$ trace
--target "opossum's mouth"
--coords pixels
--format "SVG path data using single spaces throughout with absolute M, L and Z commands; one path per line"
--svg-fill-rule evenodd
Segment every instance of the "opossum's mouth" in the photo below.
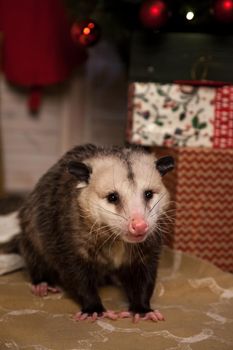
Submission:
M 130 234 L 132 233 L 128 232 L 124 235 L 124 238 L 123 239 L 128 243 L 138 243 L 142 242 L 146 239 L 147 235 L 148 234 L 144 233 L 139 235 Z

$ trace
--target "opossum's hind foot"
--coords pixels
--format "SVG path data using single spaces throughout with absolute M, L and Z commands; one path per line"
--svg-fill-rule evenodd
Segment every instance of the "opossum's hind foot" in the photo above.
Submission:
M 76 313 L 73 318 L 77 321 L 89 320 L 94 322 L 95 321 L 99 319 L 101 319 L 106 318 L 111 320 L 115 320 L 118 318 L 118 314 L 117 313 L 113 311 L 108 310 L 99 314 L 96 312 L 95 312 L 91 314 L 80 312 Z
M 145 316 L 141 318 L 144 320 L 151 320 L 156 322 L 159 321 L 165 321 L 165 320 L 164 316 L 159 312 L 161 311 L 155 310 L 150 312 L 149 312 L 144 315 Z
M 153 310 L 155 311 L 150 311 L 144 314 L 137 313 L 133 313 L 128 311 L 124 311 L 119 313 L 119 318 L 132 318 L 133 323 L 137 323 L 141 320 L 150 320 L 155 322 L 160 321 L 164 321 L 165 319 L 163 315 L 157 310 Z
M 42 282 L 38 284 L 35 284 L 31 285 L 31 292 L 35 295 L 39 297 L 43 297 L 48 295 L 49 292 L 56 293 L 60 293 L 61 291 L 61 289 L 57 287 L 48 285 L 48 283 L 46 282 Z

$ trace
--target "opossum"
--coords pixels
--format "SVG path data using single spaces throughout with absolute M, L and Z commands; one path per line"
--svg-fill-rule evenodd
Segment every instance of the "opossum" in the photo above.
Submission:
M 120 317 L 131 317 L 136 321 L 140 319 L 162 320 L 163 316 L 160 312 L 151 308 L 150 301 L 155 285 L 159 258 L 162 245 L 162 237 L 159 231 L 159 223 L 169 204 L 169 195 L 162 181 L 162 176 L 174 168 L 174 159 L 169 156 L 157 159 L 141 147 L 99 147 L 89 144 L 81 146 L 77 146 L 68 152 L 41 178 L 21 209 L 19 215 L 21 229 L 20 238 L 20 251 L 24 258 L 32 282 L 34 294 L 44 296 L 50 291 L 57 291 L 58 285 L 81 306 L 81 311 L 76 313 L 74 319 L 79 320 L 90 319 L 95 320 L 103 316 L 112 319 Z M 113 282 L 118 281 L 125 292 L 129 305 L 128 311 L 117 312 L 105 310 L 98 292 L 98 286 Z

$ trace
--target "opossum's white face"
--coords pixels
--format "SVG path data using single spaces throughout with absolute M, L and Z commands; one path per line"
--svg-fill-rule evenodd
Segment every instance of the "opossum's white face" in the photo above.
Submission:
M 126 242 L 135 243 L 143 242 L 155 229 L 160 216 L 168 206 L 169 197 L 167 191 L 162 182 L 160 174 L 155 165 L 155 160 L 153 156 L 148 154 L 133 153 L 126 161 L 113 156 L 109 156 L 90 159 L 87 163 L 92 170 L 87 185 L 82 182 L 76 187 L 80 188 L 79 201 L 81 207 L 88 217 L 92 219 L 93 225 L 101 225 L 103 228 L 103 233 L 110 235 L 116 235 Z

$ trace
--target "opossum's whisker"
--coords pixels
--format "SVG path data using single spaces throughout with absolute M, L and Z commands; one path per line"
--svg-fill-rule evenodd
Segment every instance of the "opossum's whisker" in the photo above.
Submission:
M 105 245 L 107 245 L 105 244 L 115 236 L 115 232 L 111 232 L 113 233 L 109 235 L 100 246 L 97 250 L 96 252 L 96 256 L 97 254 L 104 246 Z
M 127 220 L 126 217 L 127 217 L 127 213 L 126 212 L 123 204 L 121 204 L 121 206 L 123 210 L 125 215 L 124 219 Z
M 176 211 L 164 210 L 161 216 L 162 217 L 163 217 L 167 220 L 171 220 L 169 219 L 174 220 L 176 217 Z
M 169 232 L 170 231 L 165 231 L 161 228 L 157 227 L 157 234 L 161 237 L 164 244 L 167 243 L 169 243 L 171 240 L 173 236 L 172 232 L 171 231 Z
M 95 258 L 96 258 L 98 254 L 108 241 L 113 238 L 114 234 L 113 233 L 107 237 L 104 241 L 98 248 L 95 253 Z
M 98 222 L 96 219 L 92 226 L 89 232 L 89 241 L 91 241 L 93 236 L 93 231 L 96 230 L 96 226 L 98 226 Z M 97 240 L 95 240 L 95 243 L 97 243 Z
M 109 227 L 108 225 L 100 226 L 100 223 L 97 228 L 94 231 L 93 229 L 93 233 L 95 237 L 95 244 L 97 245 L 98 240 L 101 233 L 104 233 L 104 235 L 107 228 L 109 231 Z
M 168 229 L 164 229 L 166 228 L 159 226 L 161 225 L 157 225 L 156 229 L 159 233 L 166 234 L 170 234 L 171 232 L 172 231 Z
M 141 250 L 140 245 L 138 245 L 137 243 L 136 248 L 138 252 L 138 254 L 142 263 L 142 265 L 146 267 L 146 264 L 145 264 L 143 251 Z
M 149 180 L 145 187 L 146 189 L 150 189 L 151 185 L 151 182 L 152 176 L 154 172 L 154 167 L 152 167 L 150 175 Z M 145 201 L 144 212 L 144 216 L 146 212 L 146 210 L 147 202 Z
M 168 209 L 163 211 L 164 213 L 171 215 L 171 214 L 175 214 L 177 210 L 176 209 Z M 172 213 L 170 214 L 170 213 Z
M 115 236 L 109 246 L 109 256 L 111 256 L 110 253 L 111 250 L 113 245 L 118 237 L 120 236 L 120 229 L 118 233 L 116 231 Z M 123 243 L 122 240 L 121 242 Z
M 166 214 L 166 212 L 162 210 L 160 212 L 156 212 L 156 211 L 149 215 L 149 217 L 153 218 L 154 216 L 158 215 L 158 219 L 159 221 L 163 221 L 167 223 L 167 221 L 170 221 L 176 218 L 175 217 L 174 215 L 174 217 L 170 215 L 172 214 Z
M 153 211 L 154 207 L 155 208 L 165 195 L 165 193 L 163 193 L 159 199 L 153 206 L 149 211 L 149 215 L 152 216 L 154 215 L 150 213 Z
M 115 213 L 107 209 L 103 208 L 103 207 L 96 204 L 95 205 L 96 207 L 112 215 L 114 215 L 122 218 L 127 221 L 126 217 L 123 216 L 117 213 Z
M 115 168 L 114 166 L 113 171 L 113 185 L 115 192 L 119 192 L 118 191 L 115 185 L 115 170 L 114 172 Z M 123 203 L 121 203 L 121 206 L 124 212 L 126 217 L 127 217 L 127 216 Z M 129 189 L 129 185 L 128 183 L 128 187 Z
M 91 236 L 94 229 L 96 226 L 97 224 L 98 226 L 98 222 L 96 219 L 91 227 L 90 231 L 89 232 L 89 233 Z
M 92 220 L 93 216 L 92 213 L 88 210 L 83 211 L 85 210 L 80 210 L 80 213 L 78 214 L 80 218 L 85 218 L 83 219 L 91 218 Z
M 104 225 L 106 226 L 102 226 L 97 229 L 98 233 L 101 233 L 103 237 L 106 233 L 116 234 L 114 233 L 116 232 L 111 229 L 113 228 L 117 229 L 118 228 L 113 226 L 113 224 L 111 228 L 110 229 L 109 225 Z
M 92 220 L 92 215 L 91 214 L 87 215 L 85 215 L 79 214 L 79 217 L 82 218 L 86 219 L 91 218 Z
M 95 237 L 95 244 L 97 247 L 97 244 L 100 234 L 102 234 L 104 235 L 109 232 L 111 233 L 112 232 L 108 225 L 102 226 L 101 227 L 98 223 L 97 225 L 98 225 L 97 227 L 93 227 L 91 231 L 89 231 L 89 239 L 88 237 L 87 243 L 93 241 L 93 237 Z M 97 221 L 96 222 L 97 224 Z
M 168 204 L 175 204 L 176 206 L 177 202 L 174 200 L 170 200 L 169 199 Z
M 132 260 L 133 255 L 135 256 L 136 254 L 136 259 L 138 259 L 138 257 L 139 257 L 141 261 L 143 266 L 146 267 L 146 264 L 145 264 L 143 251 L 141 249 L 139 244 L 135 244 L 135 245 L 130 244 L 131 258 Z
M 96 228 L 95 232 L 96 242 L 96 244 L 100 236 L 106 235 L 105 234 L 110 232 L 110 233 L 112 232 L 110 228 L 109 229 L 109 225 L 103 225 L 105 226 L 100 226 L 97 228 Z
M 163 242 L 165 238 L 166 239 L 168 243 L 169 242 L 169 238 L 172 238 L 172 231 L 168 229 L 166 229 L 159 224 L 161 223 L 156 223 L 158 224 L 155 224 L 153 228 L 156 232 L 156 233 L 157 234 L 152 236 L 155 240 L 156 239 L 156 235 L 160 235 L 159 236 L 162 238 Z
M 174 217 L 169 214 L 163 213 L 162 212 L 159 219 L 161 222 L 168 223 L 174 223 L 175 221 L 175 215 Z
M 168 225 L 161 223 L 158 222 L 156 226 L 156 228 L 163 232 L 169 232 L 170 231 Z
M 170 215 L 164 214 L 163 213 L 164 218 L 164 222 L 165 220 L 167 225 L 168 222 L 168 224 L 172 224 L 175 223 L 176 219 L 175 217 L 170 217 Z
M 165 208 L 165 212 L 176 212 L 176 207 L 168 205 L 166 209 Z

